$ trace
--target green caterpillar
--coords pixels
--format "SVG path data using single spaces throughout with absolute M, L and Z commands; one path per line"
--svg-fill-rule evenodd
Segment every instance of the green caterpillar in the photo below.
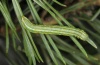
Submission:
M 93 41 L 92 41 L 86 33 L 86 32 L 83 31 L 83 30 L 76 28 L 69 27 L 65 26 L 60 26 L 54 25 L 56 26 L 51 25 L 53 26 L 49 25 L 50 26 L 46 25 L 35 25 L 30 22 L 27 18 L 23 16 L 22 19 L 22 23 L 25 29 L 28 29 L 30 32 L 35 33 L 48 34 L 60 35 L 69 36 L 73 36 L 78 38 L 84 41 L 86 41 L 90 43 L 90 44 L 96 48 L 97 48 Z

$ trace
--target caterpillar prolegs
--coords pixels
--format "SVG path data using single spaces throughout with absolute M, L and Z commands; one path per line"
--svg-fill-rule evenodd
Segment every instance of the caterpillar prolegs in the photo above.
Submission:
M 64 26 L 50 25 L 35 25 L 30 22 L 27 18 L 23 16 L 22 19 L 22 23 L 25 29 L 28 29 L 30 32 L 35 33 L 48 34 L 60 35 L 69 36 L 73 36 L 78 38 L 84 41 L 86 41 L 90 43 L 93 47 L 97 48 L 97 47 L 92 40 L 91 40 L 86 32 L 80 29 L 76 28 L 75 28 Z

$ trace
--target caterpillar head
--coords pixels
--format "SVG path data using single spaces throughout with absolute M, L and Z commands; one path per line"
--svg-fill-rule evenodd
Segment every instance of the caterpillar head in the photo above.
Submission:
M 80 37 L 79 37 L 81 40 L 86 41 L 89 37 L 87 33 L 85 31 L 81 30 L 80 33 Z
M 94 42 L 90 39 L 86 32 L 85 32 L 82 30 L 80 39 L 84 41 L 86 41 L 90 44 L 95 48 L 97 48 L 97 47 Z

